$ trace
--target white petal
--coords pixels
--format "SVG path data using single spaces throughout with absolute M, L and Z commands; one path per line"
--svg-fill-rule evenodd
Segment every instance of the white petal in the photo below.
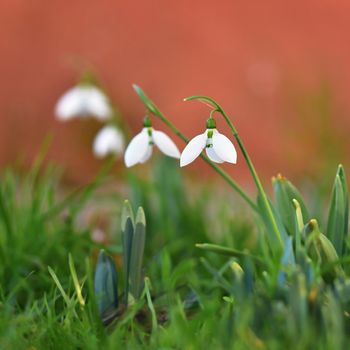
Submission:
M 224 161 L 235 164 L 237 161 L 237 153 L 235 148 L 232 142 L 224 135 L 218 132 L 214 132 L 213 137 L 213 148 L 215 152 L 218 156 L 220 158 Z
M 212 160 L 214 162 L 218 163 L 222 163 L 224 162 L 216 153 L 213 148 L 214 147 L 207 147 L 206 149 L 206 153 L 210 160 Z
M 55 113 L 58 119 L 63 120 L 68 120 L 80 115 L 83 114 L 84 106 L 84 100 L 85 92 L 79 87 L 74 87 L 67 91 L 58 101 L 55 107 Z
M 76 117 L 89 116 L 93 116 L 98 119 L 104 121 L 110 118 L 112 112 L 106 95 L 99 89 L 93 86 L 81 86 L 81 85 L 70 89 L 60 98 L 55 107 L 55 113 L 58 119 L 63 120 L 68 120 Z
M 152 135 L 153 140 L 154 142 L 161 151 L 165 154 L 171 157 L 179 159 L 180 157 L 180 153 L 177 147 L 173 141 L 164 132 L 153 130 Z
M 94 141 L 93 148 L 94 153 L 96 157 L 100 158 L 104 157 L 110 153 L 117 154 L 121 154 L 124 148 L 124 139 L 122 134 L 116 127 L 112 126 L 106 126 L 100 130 L 96 136 Z
M 95 87 L 85 87 L 86 93 L 86 103 L 87 109 L 90 115 L 94 116 L 98 119 L 102 121 L 108 120 L 111 117 L 112 113 L 108 100 L 105 94 L 99 89 Z
M 143 163 L 144 163 L 151 157 L 153 149 L 153 147 L 149 144 L 147 148 L 147 150 L 145 154 L 141 160 L 138 162 Z
M 200 154 L 205 147 L 206 145 L 207 134 L 206 132 L 193 138 L 187 145 L 183 151 L 180 158 L 180 166 L 182 167 L 187 165 L 195 160 Z
M 124 157 L 125 163 L 127 167 L 130 167 L 140 162 L 146 155 L 148 151 L 149 143 L 149 136 L 146 128 L 143 129 L 143 130 L 132 139 L 127 148 Z

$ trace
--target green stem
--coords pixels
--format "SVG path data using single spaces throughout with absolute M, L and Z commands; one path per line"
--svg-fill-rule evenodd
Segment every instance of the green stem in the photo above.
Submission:
M 273 232 L 274 236 L 269 237 L 273 246 L 276 238 L 280 249 L 283 247 L 283 241 L 275 218 L 270 204 L 265 191 L 253 164 L 245 147 L 236 129 L 228 116 L 225 112 L 220 105 L 210 98 L 205 96 L 191 96 L 193 97 L 186 98 L 185 101 L 194 100 L 198 100 L 209 103 L 213 108 L 221 114 L 229 126 L 233 135 L 235 138 L 250 170 L 260 196 Z
M 133 87 L 135 91 L 138 95 L 149 111 L 160 118 L 171 130 L 185 142 L 188 143 L 188 139 L 163 115 L 159 110 L 155 104 L 148 98 L 140 87 L 134 84 Z M 203 154 L 201 156 L 218 174 L 222 176 L 229 185 L 242 197 L 255 212 L 258 212 L 258 208 L 256 204 L 250 198 L 239 185 L 235 183 L 233 179 L 223 170 L 218 166 L 211 161 L 208 157 Z
M 240 186 L 236 183 L 234 181 L 225 171 L 214 163 L 205 155 L 201 153 L 201 158 L 209 164 L 217 173 L 221 175 L 228 184 L 243 198 L 253 210 L 257 212 L 258 210 L 257 206 L 249 197 Z M 157 113 L 155 115 L 161 119 L 175 134 L 185 142 L 187 143 L 190 141 L 169 121 L 157 108 Z

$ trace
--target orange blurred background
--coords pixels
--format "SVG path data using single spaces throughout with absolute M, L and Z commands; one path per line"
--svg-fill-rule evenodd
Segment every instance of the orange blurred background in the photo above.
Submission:
M 91 154 L 92 137 L 99 126 L 81 121 L 60 123 L 54 119 L 53 111 L 56 100 L 69 88 L 74 85 L 84 67 L 92 68 L 134 132 L 140 128 L 144 109 L 131 87 L 131 83 L 138 83 L 174 123 L 190 137 L 203 131 L 209 109 L 195 102 L 182 102 L 183 97 L 196 94 L 213 96 L 234 118 L 237 127 L 258 169 L 267 178 L 279 171 L 293 178 L 322 174 L 328 168 L 335 172 L 335 165 L 340 162 L 350 164 L 348 131 L 350 124 L 350 100 L 348 96 L 350 88 L 350 47 L 349 43 L 350 23 L 350 3 L 344 0 L 244 1 L 225 0 L 219 1 L 126 1 L 96 0 L 84 1 L 2 0 L 0 4 L 0 161 L 1 169 L 24 156 L 28 161 L 34 157 L 47 134 L 52 131 L 54 139 L 49 158 L 65 166 L 67 178 L 79 182 L 95 172 L 100 165 Z M 236 177 L 246 178 L 247 170 L 241 161 L 237 166 L 226 168 Z M 191 168 L 202 169 L 199 161 Z M 183 146 L 180 140 L 175 140 L 182 150 Z M 168 130 L 157 122 L 158 127 Z M 228 132 L 221 121 L 220 126 Z

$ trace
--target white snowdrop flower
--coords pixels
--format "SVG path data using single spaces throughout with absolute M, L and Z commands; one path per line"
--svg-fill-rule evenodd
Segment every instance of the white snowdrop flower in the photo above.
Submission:
M 119 129 L 114 126 L 108 125 L 100 130 L 97 134 L 94 141 L 93 146 L 93 151 L 94 155 L 98 158 L 102 158 L 110 154 L 116 154 L 118 155 L 122 153 L 124 149 L 124 139 L 123 135 Z
M 214 162 L 219 163 L 227 162 L 235 164 L 237 161 L 237 153 L 235 148 L 232 142 L 224 135 L 218 132 L 216 128 L 216 123 L 213 118 L 209 118 L 207 122 L 207 128 L 205 132 L 193 138 L 187 145 L 183 151 L 180 158 L 180 166 L 182 167 L 187 165 L 194 161 L 201 153 L 205 148 L 206 153 L 210 160 Z
M 144 126 L 141 132 L 134 137 L 129 144 L 126 150 L 124 158 L 126 166 L 130 167 L 139 163 L 144 163 L 151 157 L 154 143 L 161 151 L 168 156 L 179 159 L 180 157 L 180 153 L 177 147 L 173 141 L 163 132 L 155 130 L 152 126 L 150 119 L 146 116 L 144 120 Z
M 97 87 L 90 85 L 78 85 L 68 90 L 58 101 L 55 108 L 55 113 L 58 119 L 64 121 L 79 117 L 92 116 L 99 120 L 104 121 L 109 119 L 112 115 L 112 111 L 106 95 Z

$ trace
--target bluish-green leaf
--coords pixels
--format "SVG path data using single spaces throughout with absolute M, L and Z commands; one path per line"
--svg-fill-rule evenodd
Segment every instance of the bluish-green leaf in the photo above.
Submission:
M 278 285 L 282 287 L 285 283 L 287 276 L 288 271 L 290 267 L 295 265 L 295 258 L 293 248 L 293 242 L 292 237 L 288 237 L 288 238 L 285 243 L 284 247 L 284 251 L 283 255 L 281 259 L 281 268 L 278 274 Z
M 103 250 L 101 250 L 98 258 L 96 267 L 95 271 L 94 282 L 94 286 L 96 297 L 97 304 L 100 315 L 102 320 L 103 320 L 105 316 L 118 307 L 119 300 L 118 299 L 118 279 L 116 267 L 114 262 L 112 258 L 106 254 Z

